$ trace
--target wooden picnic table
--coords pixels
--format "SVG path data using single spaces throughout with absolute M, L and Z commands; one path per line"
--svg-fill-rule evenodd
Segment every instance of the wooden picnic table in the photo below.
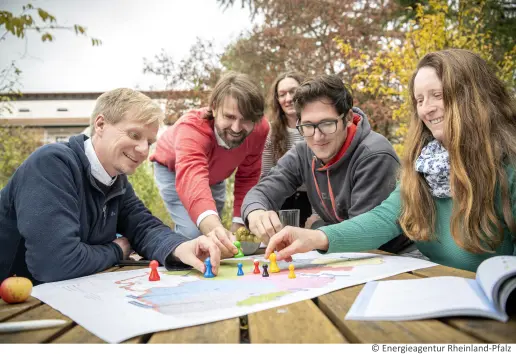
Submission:
M 251 314 L 245 316 L 197 326 L 153 333 L 132 338 L 124 343 L 327 343 L 516 343 L 516 315 L 506 323 L 481 318 L 461 317 L 425 320 L 392 322 L 384 321 L 345 321 L 344 317 L 364 285 L 358 285 L 337 291 L 312 299 Z M 102 343 L 102 340 L 56 310 L 32 297 L 24 303 L 9 305 L 0 300 L 0 322 L 46 319 L 63 319 L 69 322 L 66 326 L 7 334 L 0 334 L 0 343 Z M 455 276 L 474 278 L 475 273 L 443 266 L 436 266 L 429 268 L 401 274 L 386 279 L 413 279 L 440 276 Z M 110 268 L 106 271 L 119 271 L 136 269 L 139 267 L 127 266 Z

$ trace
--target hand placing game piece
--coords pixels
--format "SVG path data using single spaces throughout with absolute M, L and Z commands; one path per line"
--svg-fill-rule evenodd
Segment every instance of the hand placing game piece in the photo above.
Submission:
M 211 278 L 215 277 L 215 276 L 212 271 L 212 267 L 210 258 L 208 256 L 204 262 L 205 266 L 205 270 L 206 268 L 204 275 L 205 278 Z
M 206 273 L 205 265 L 203 262 L 206 258 L 210 257 L 211 269 L 214 275 L 217 275 L 219 264 L 220 264 L 221 252 L 218 246 L 211 240 L 205 236 L 202 235 L 194 239 L 183 243 L 175 249 L 172 255 L 180 260 L 184 264 L 190 265 L 202 273 Z
M 236 238 L 234 234 L 221 225 L 216 227 L 215 227 L 205 234 L 208 238 L 216 244 L 220 248 L 222 258 L 230 258 L 234 256 L 237 252 L 237 250 L 233 243 Z
M 240 241 L 236 241 L 232 244 L 238 249 L 238 253 L 233 256 L 235 258 L 240 258 L 245 256 L 242 250 Z
M 292 261 L 292 255 L 299 253 L 304 253 L 315 249 L 318 250 L 324 251 L 328 250 L 328 239 L 325 233 L 319 230 L 309 230 L 297 227 L 287 226 L 271 238 L 267 246 L 265 253 L 265 258 L 268 258 L 270 254 L 276 251 L 276 259 L 281 260 Z

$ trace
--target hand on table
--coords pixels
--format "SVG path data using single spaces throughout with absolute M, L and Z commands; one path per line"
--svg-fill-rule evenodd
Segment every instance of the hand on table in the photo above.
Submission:
M 122 259 L 128 259 L 129 255 L 130 255 L 132 250 L 129 241 L 126 237 L 119 237 L 113 241 L 111 241 L 115 243 L 122 249 L 123 257 Z

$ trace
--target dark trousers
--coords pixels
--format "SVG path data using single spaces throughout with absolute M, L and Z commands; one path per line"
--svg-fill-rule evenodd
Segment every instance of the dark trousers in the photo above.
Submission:
M 282 210 L 291 209 L 300 209 L 300 227 L 304 227 L 305 223 L 307 219 L 312 213 L 312 209 L 306 192 L 297 191 L 297 192 L 287 199 L 284 203 L 281 208 Z

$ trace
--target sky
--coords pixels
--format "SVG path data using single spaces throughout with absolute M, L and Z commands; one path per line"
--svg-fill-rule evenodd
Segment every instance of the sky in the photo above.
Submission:
M 22 40 L 8 34 L 6 40 L 0 42 L 0 70 L 9 66 L 12 60 L 16 60 L 16 64 L 22 71 L 19 89 L 23 92 L 100 92 L 122 87 L 159 90 L 165 88 L 164 80 L 150 74 L 143 74 L 144 58 L 151 59 L 163 49 L 178 62 L 186 56 L 197 37 L 211 41 L 221 50 L 238 37 L 241 32 L 251 28 L 248 10 L 240 8 L 239 3 L 224 11 L 215 0 L 0 0 L 0 9 L 19 14 L 23 5 L 30 1 L 36 7 L 40 7 L 56 17 L 59 25 L 70 26 L 77 24 L 85 26 L 89 36 L 102 40 L 102 46 L 92 46 L 89 39 L 67 31 L 55 32 L 55 41 L 42 43 L 37 33 L 31 33 Z

